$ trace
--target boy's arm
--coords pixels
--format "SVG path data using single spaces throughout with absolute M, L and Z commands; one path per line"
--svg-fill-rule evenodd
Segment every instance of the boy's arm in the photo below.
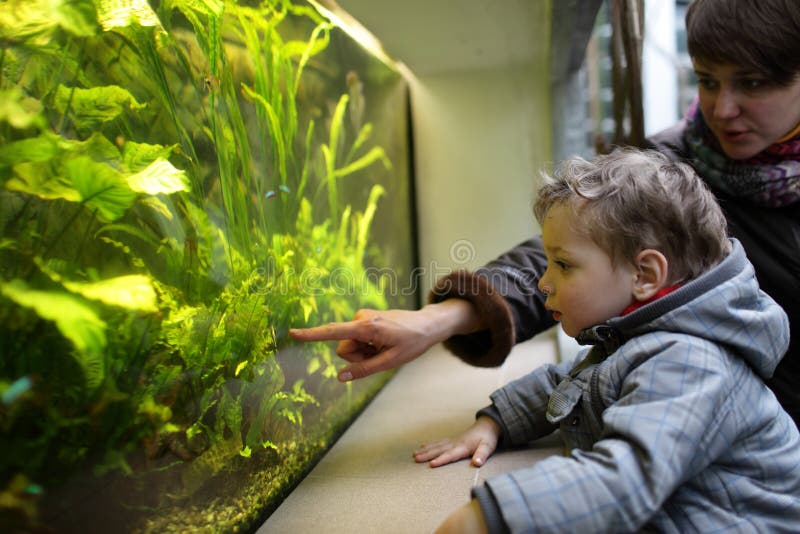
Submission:
M 589 450 L 573 449 L 569 457 L 553 456 L 532 466 L 493 477 L 485 482 L 511 531 L 544 528 L 578 532 L 636 530 L 647 523 L 682 482 L 695 476 L 726 450 L 726 438 L 720 431 L 721 423 L 729 414 L 734 386 L 723 358 L 707 358 L 708 346 L 694 350 L 683 343 L 673 343 L 663 335 L 659 340 L 664 349 L 634 368 L 619 385 L 616 401 L 603 412 L 603 438 Z M 521 410 L 513 397 L 492 397 L 502 414 L 513 414 Z M 562 432 L 581 434 L 584 422 L 570 416 L 570 427 L 562 427 Z M 510 431 L 517 425 L 508 423 L 508 415 L 504 415 L 504 422 Z M 687 355 L 698 354 L 698 360 L 687 361 Z
M 505 385 L 491 394 L 492 404 L 478 412 L 478 416 L 485 415 L 496 420 L 502 429 L 503 446 L 525 445 L 535 440 L 551 434 L 558 426 L 546 420 L 547 407 L 552 393 L 574 365 L 575 361 L 566 361 L 558 364 L 543 365 L 530 373 Z
M 454 512 L 436 529 L 435 534 L 487 534 L 490 532 L 508 532 L 503 530 L 493 530 L 491 525 L 487 525 L 486 519 L 481 507 L 475 499 Z
M 461 435 L 454 439 L 444 439 L 423 445 L 414 452 L 416 462 L 429 462 L 433 468 L 471 456 L 473 465 L 481 466 L 497 447 L 501 438 L 508 444 L 524 444 L 553 432 L 557 427 L 546 421 L 545 416 L 549 395 L 564 375 L 572 366 L 571 361 L 557 365 L 546 365 L 492 393 L 492 399 L 508 390 L 512 392 L 502 397 L 506 399 L 510 395 L 515 395 L 518 400 L 514 410 L 500 411 L 495 404 L 486 407 L 477 412 L 475 423 Z

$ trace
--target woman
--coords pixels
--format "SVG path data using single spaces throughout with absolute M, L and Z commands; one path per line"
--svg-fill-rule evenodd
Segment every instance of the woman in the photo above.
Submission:
M 686 18 L 688 46 L 698 81 L 698 98 L 683 121 L 649 140 L 651 146 L 673 159 L 689 161 L 714 192 L 723 207 L 731 234 L 742 243 L 763 290 L 775 299 L 789 315 L 791 330 L 800 333 L 800 54 L 800 4 L 794 0 L 695 0 L 688 8 Z M 521 244 L 474 273 L 458 272 L 439 280 L 430 295 L 430 304 L 417 311 L 359 311 L 352 322 L 292 331 L 293 338 L 305 341 L 339 339 L 338 354 L 351 363 L 340 372 L 339 379 L 346 382 L 407 363 L 440 341 L 466 362 L 481 366 L 500 365 L 514 344 L 525 340 L 555 324 L 535 286 L 546 265 L 539 237 Z M 796 423 L 800 426 L 800 337 L 795 335 L 783 360 L 768 383 Z

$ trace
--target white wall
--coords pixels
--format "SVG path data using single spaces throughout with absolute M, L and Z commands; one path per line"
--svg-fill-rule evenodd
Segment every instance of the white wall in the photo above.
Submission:
M 430 74 L 410 79 L 414 127 L 420 258 L 425 275 L 421 283 L 424 296 L 436 277 L 459 268 L 475 269 L 524 239 L 538 231 L 531 209 L 535 181 L 542 165 L 548 164 L 551 152 L 549 102 L 549 82 L 546 65 L 453 73 Z

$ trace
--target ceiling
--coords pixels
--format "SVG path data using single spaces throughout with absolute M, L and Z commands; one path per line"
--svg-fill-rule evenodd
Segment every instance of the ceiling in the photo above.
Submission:
M 576 0 L 337 0 L 338 5 L 357 20 L 382 43 L 389 56 L 402 62 L 418 75 L 455 71 L 490 69 L 535 63 L 545 60 L 550 51 L 550 26 L 548 22 L 550 3 L 574 4 Z

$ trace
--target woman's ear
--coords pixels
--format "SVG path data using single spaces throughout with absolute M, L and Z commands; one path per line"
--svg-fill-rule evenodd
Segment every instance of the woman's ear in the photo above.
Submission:
M 633 296 L 638 301 L 645 301 L 656 295 L 656 293 L 666 286 L 668 278 L 668 262 L 665 256 L 659 251 L 652 249 L 644 249 L 636 256 L 635 263 L 635 276 L 633 288 Z

